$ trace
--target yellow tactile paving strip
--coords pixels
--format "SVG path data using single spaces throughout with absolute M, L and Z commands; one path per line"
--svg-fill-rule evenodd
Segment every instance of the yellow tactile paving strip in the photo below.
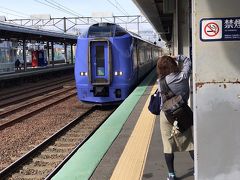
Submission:
M 154 125 L 156 116 L 152 114 L 148 111 L 148 105 L 150 100 L 151 94 L 153 94 L 157 88 L 157 85 L 154 85 L 141 113 L 132 133 L 119 160 L 114 170 L 112 175 L 111 180 L 137 180 L 142 179 L 142 176 L 145 164 L 148 151 L 150 142 L 152 135 Z

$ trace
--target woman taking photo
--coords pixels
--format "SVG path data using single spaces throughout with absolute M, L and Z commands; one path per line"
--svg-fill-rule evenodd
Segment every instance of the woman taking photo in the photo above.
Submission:
M 191 73 L 192 65 L 191 59 L 183 55 L 179 55 L 175 57 L 171 56 L 163 56 L 159 59 L 157 64 L 158 82 L 158 88 L 161 95 L 160 79 L 165 78 L 167 84 L 171 91 L 176 95 L 181 95 L 184 102 L 187 102 L 189 98 L 189 77 Z M 189 151 L 191 157 L 194 159 L 194 151 L 193 141 L 192 128 L 187 129 L 184 133 L 177 132 L 173 133 L 174 126 L 168 121 L 164 113 L 161 113 L 160 118 L 160 127 L 163 144 L 165 160 L 167 165 L 168 171 L 168 175 L 167 180 L 175 180 L 176 178 L 174 167 L 174 152 Z M 182 68 L 178 67 L 180 63 Z M 165 99 L 162 96 L 161 99 Z

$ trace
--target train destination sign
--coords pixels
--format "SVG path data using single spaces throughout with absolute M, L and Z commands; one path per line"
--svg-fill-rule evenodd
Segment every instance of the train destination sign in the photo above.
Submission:
M 203 41 L 239 41 L 240 39 L 240 17 L 230 17 L 226 18 L 204 18 L 200 20 L 200 39 Z

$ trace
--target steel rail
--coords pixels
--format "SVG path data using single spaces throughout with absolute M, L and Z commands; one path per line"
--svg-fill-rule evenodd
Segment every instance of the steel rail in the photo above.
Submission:
M 88 136 L 73 150 L 59 165 L 44 179 L 46 180 L 50 180 L 65 164 L 78 150 L 80 148 L 99 128 L 108 118 L 111 114 L 109 116 L 105 118 L 106 119 L 102 121 Z
M 60 80 L 51 81 L 53 82 L 42 83 L 36 86 L 36 85 L 34 86 L 26 87 L 19 89 L 17 89 L 10 91 L 0 93 L 1 98 L 0 99 L 1 101 L 7 99 L 11 98 L 12 97 L 18 96 L 22 94 L 26 94 L 26 93 L 34 91 L 48 87 L 54 86 L 63 83 L 73 80 L 73 78 L 67 77 L 69 78 L 65 78 Z
M 51 144 L 51 143 L 62 135 L 77 124 L 78 123 L 80 122 L 86 117 L 97 109 L 97 108 L 98 107 L 94 106 L 85 112 L 79 117 L 75 119 L 62 128 L 50 137 L 33 149 L 7 167 L 0 172 L 0 179 L 4 179 L 5 178 L 18 169 L 22 164 L 26 163 L 29 159 L 30 158 L 35 155 L 40 151 L 47 147 L 47 145 Z
M 38 113 L 44 110 L 49 107 L 58 103 L 64 101 L 64 100 L 76 95 L 77 93 L 75 92 L 67 96 L 57 100 L 46 105 L 36 110 L 34 110 L 21 116 L 16 118 L 12 120 L 7 122 L 0 125 L 0 131 L 6 128 L 22 121 L 36 114 L 37 113 Z
M 47 94 L 43 97 L 42 98 L 31 101 L 24 104 L 20 104 L 19 106 L 16 106 L 12 108 L 9 108 L 2 112 L 0 112 L 0 118 L 13 113 L 17 111 L 19 111 L 27 107 L 41 103 L 55 96 L 61 95 L 62 94 L 68 91 L 74 90 L 76 88 L 74 87 L 70 87 L 68 88 L 57 90 L 54 92 L 56 93 L 50 92 L 52 94 Z

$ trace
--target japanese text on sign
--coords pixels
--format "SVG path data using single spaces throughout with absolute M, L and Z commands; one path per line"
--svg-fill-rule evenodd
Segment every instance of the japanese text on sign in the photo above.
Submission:
M 224 27 L 227 29 L 240 28 L 240 18 L 238 19 L 233 20 L 235 19 L 226 19 L 224 22 Z

